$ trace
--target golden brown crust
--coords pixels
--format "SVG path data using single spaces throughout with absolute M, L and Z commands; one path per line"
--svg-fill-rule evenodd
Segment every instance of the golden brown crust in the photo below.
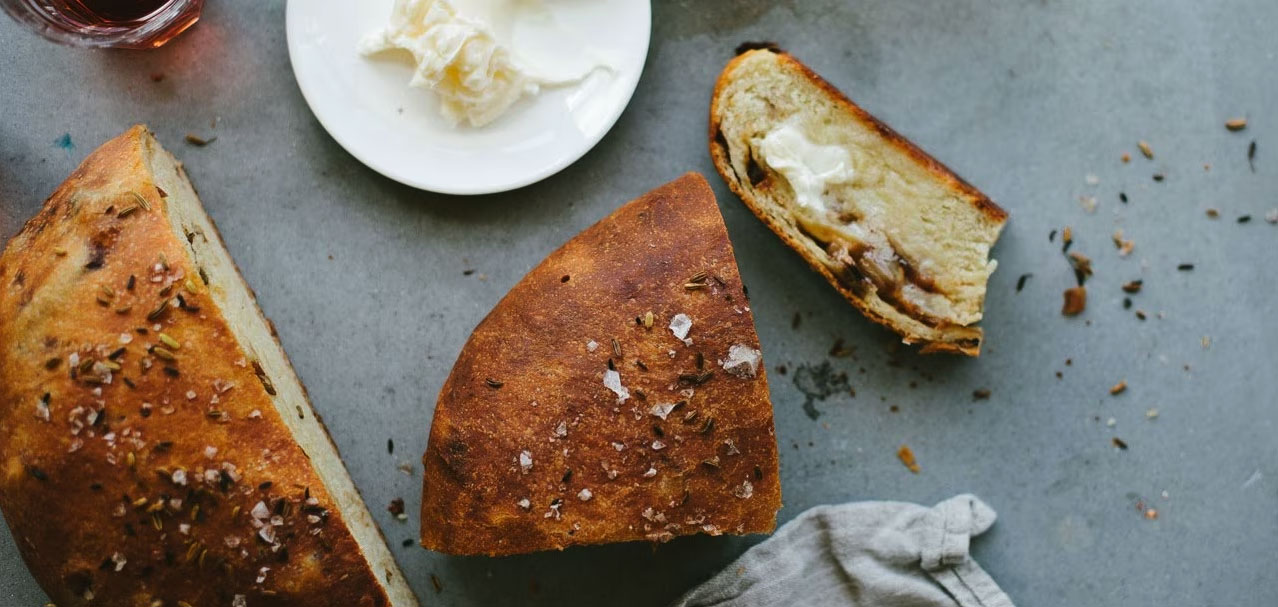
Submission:
M 620 208 L 552 253 L 512 289 L 474 331 L 440 393 L 426 454 L 422 521 L 423 545 L 447 553 L 503 555 L 589 544 L 649 539 L 659 541 L 694 533 L 752 533 L 772 531 L 780 504 L 776 447 L 765 371 L 760 360 L 754 376 L 729 373 L 721 363 L 734 345 L 759 349 L 751 314 L 723 221 L 708 185 L 700 175 L 689 174 Z M 631 396 L 623 402 L 602 382 L 611 362 Z M 693 320 L 687 346 L 667 327 L 681 313 Z M 661 418 L 651 411 L 655 405 L 685 402 Z
M 103 145 L 86 159 L 9 244 L 0 260 L 0 437 L 0 505 L 29 569 L 58 606 L 109 605 L 148 607 L 153 604 L 227 607 L 241 594 L 252 607 L 276 605 L 384 607 L 388 600 L 301 447 L 295 442 L 233 335 L 167 220 L 168 203 L 148 167 L 144 148 L 151 135 L 140 125 Z M 260 529 L 253 511 L 259 501 L 267 512 Z
M 850 303 L 869 319 L 901 335 L 907 344 L 922 344 L 920 353 L 953 353 L 979 357 L 983 332 L 980 328 L 950 325 L 943 328 L 950 333 L 946 340 L 936 340 L 910 332 L 873 310 L 862 297 L 851 289 L 820 259 L 806 252 L 806 248 L 783 222 L 764 207 L 742 183 L 732 166 L 726 142 L 721 132 L 719 103 L 736 67 L 756 53 L 772 54 L 824 91 L 846 111 L 859 121 L 873 127 L 887 142 L 908 155 L 992 221 L 1003 222 L 1007 217 L 1007 212 L 943 164 L 856 104 L 839 90 L 792 56 L 770 43 L 748 43 L 739 47 L 737 55 L 725 66 L 716 82 L 711 100 L 708 137 L 710 154 L 717 171 L 731 189 L 761 221 L 765 223 L 789 247 L 799 253 L 812 269 L 820 274 Z

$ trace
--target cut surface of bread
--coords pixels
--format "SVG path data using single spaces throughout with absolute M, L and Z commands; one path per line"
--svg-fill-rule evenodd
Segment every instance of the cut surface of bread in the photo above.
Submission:
M 528 273 L 474 330 L 439 395 L 425 461 L 421 540 L 426 548 L 448 553 L 501 555 L 632 540 L 664 541 L 687 534 L 746 534 L 772 531 L 780 504 L 777 454 L 766 375 L 748 301 L 713 193 L 702 176 L 690 173 L 631 202 L 567 242 Z
M 179 163 L 140 125 L 99 147 L 59 188 L 0 256 L 0 437 L 0 505 L 31 572 L 58 606 L 117 605 L 412 607 L 418 605 L 250 289 L 246 286 Z
M 726 66 L 716 84 L 710 111 L 710 150 L 716 169 L 749 208 L 867 317 L 898 332 L 906 343 L 923 344 L 923 350 L 979 355 L 982 333 L 974 324 L 981 319 L 987 280 L 997 263 L 988 257 L 1007 217 L 1005 212 L 972 186 L 858 106 L 790 55 L 767 48 L 744 51 Z

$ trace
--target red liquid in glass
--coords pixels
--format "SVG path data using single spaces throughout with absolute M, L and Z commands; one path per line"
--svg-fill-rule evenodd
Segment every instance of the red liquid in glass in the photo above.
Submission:
M 66 14 L 85 25 L 119 25 L 142 21 L 170 2 L 170 0 L 64 0 Z

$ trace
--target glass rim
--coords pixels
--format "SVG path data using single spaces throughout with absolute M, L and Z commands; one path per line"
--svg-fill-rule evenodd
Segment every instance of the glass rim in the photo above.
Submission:
M 96 48 L 148 48 L 162 44 L 182 30 L 167 36 L 156 43 L 156 36 L 163 33 L 176 22 L 188 15 L 190 9 L 202 6 L 204 0 L 170 0 L 162 6 L 136 22 L 113 25 L 84 25 L 73 22 L 47 9 L 47 4 L 36 0 L 0 0 L 0 8 L 16 21 L 49 40 L 70 46 Z M 198 15 L 187 26 L 195 22 Z

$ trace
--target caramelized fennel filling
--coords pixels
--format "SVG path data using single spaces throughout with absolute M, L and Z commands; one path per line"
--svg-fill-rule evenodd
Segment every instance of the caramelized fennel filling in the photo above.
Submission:
M 280 345 L 275 341 L 273 328 L 259 310 L 250 291 L 243 283 L 233 262 L 200 204 L 196 194 L 176 160 L 164 150 L 148 147 L 147 154 L 157 186 L 167 193 L 167 215 L 173 232 L 180 235 L 195 271 L 227 321 L 227 326 L 238 343 L 269 396 L 281 420 L 304 451 L 356 543 L 380 579 L 393 607 L 410 607 L 418 604 L 403 579 L 379 529 L 374 522 L 326 431 L 315 414 Z
M 789 209 L 800 232 L 824 249 L 827 255 L 826 264 L 840 282 L 860 297 L 864 297 L 871 288 L 877 297 L 900 312 L 930 327 L 939 327 L 950 323 L 923 310 L 908 299 L 906 289 L 912 288 L 924 293 L 941 295 L 934 281 L 920 272 L 917 267 L 893 248 L 876 247 L 841 235 L 826 222 L 815 218 L 801 210 Z

